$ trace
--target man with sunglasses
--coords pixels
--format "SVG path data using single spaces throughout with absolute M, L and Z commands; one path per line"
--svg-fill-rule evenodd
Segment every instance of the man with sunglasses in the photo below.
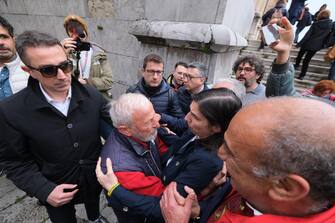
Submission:
M 150 54 L 145 57 L 143 62 L 142 77 L 137 84 L 130 87 L 127 91 L 127 93 L 140 93 L 146 96 L 152 103 L 154 107 L 155 112 L 161 114 L 165 114 L 165 115 L 179 118 L 183 118 L 183 114 L 178 102 L 177 96 L 173 89 L 169 85 L 163 78 L 164 69 L 164 65 L 163 60 L 159 55 L 154 54 Z
M 58 40 L 46 34 L 33 31 L 27 31 L 17 37 L 16 43 L 17 51 L 25 66 L 21 67 L 30 75 L 27 88 L 26 88 L 7 100 L 0 102 L 0 166 L 6 169 L 7 176 L 18 187 L 29 195 L 37 198 L 46 208 L 52 222 L 76 222 L 74 205 L 78 203 L 84 203 L 89 221 L 101 222 L 99 210 L 99 197 L 101 188 L 95 177 L 94 169 L 102 145 L 99 134 L 99 119 L 104 118 L 107 122 L 109 118 L 106 106 L 107 100 L 95 89 L 87 85 L 82 85 L 71 76 L 73 67 L 72 62 L 68 59 L 62 46 Z

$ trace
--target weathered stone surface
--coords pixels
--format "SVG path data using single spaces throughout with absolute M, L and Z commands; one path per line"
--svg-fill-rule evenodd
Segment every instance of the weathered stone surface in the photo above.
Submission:
M 226 3 L 226 7 L 223 15 L 223 19 L 221 23 L 226 26 L 231 28 L 234 32 L 238 33 L 243 37 L 247 37 L 248 34 L 252 23 L 253 22 L 255 3 L 254 1 L 236 0 L 227 0 Z
M 114 17 L 115 13 L 115 9 L 114 2 L 113 0 L 88 0 L 88 4 L 89 16 L 97 18 L 99 18 Z
M 26 13 L 32 15 L 40 15 L 61 16 L 65 16 L 69 14 L 76 14 L 83 17 L 87 16 L 87 1 L 77 0 L 70 0 L 72 1 L 64 0 L 23 0 L 26 9 Z M 17 3 L 22 5 L 22 0 L 17 0 L 21 3 Z
M 215 23 L 216 18 L 218 9 L 221 9 L 219 5 L 220 0 L 210 0 L 212 1 L 204 0 L 196 0 L 198 1 L 190 0 L 185 0 L 181 1 L 177 0 L 172 0 L 168 1 L 164 0 L 145 0 L 145 18 L 149 20 L 158 21 L 166 21 L 187 22 L 210 23 Z
M 233 31 L 228 27 L 224 25 L 213 24 L 195 23 L 160 21 L 154 21 L 143 20 L 134 22 L 130 29 L 130 33 L 134 35 L 142 42 L 146 43 L 149 41 L 153 42 L 155 40 L 151 37 L 157 38 L 157 44 L 184 48 L 199 49 L 206 47 L 216 52 L 223 52 L 232 47 L 236 48 L 238 50 L 247 45 L 247 41 L 237 33 Z M 207 46 L 202 44 L 210 44 Z
M 114 0 L 115 9 L 116 15 L 115 14 L 115 19 L 122 20 L 131 21 L 139 19 L 144 19 L 145 17 L 145 0 Z

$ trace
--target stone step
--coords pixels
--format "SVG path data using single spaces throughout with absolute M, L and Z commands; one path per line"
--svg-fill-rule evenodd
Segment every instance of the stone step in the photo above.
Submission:
M 243 49 L 244 50 L 255 52 L 271 53 L 275 53 L 274 52 L 271 48 L 267 47 L 265 47 L 262 51 L 258 50 L 258 47 L 251 47 L 249 46 Z M 326 49 L 319 51 L 314 55 L 313 59 L 315 58 L 319 60 L 323 60 L 324 56 L 327 51 L 328 50 L 324 50 Z M 293 47 L 291 51 L 291 56 L 297 57 L 299 50 L 300 49 Z
M 308 70 L 304 80 L 295 79 L 295 86 L 298 91 L 304 91 L 305 89 L 309 89 L 313 87 L 316 83 L 323 79 L 327 79 L 329 71 L 330 64 L 324 61 L 324 55 L 327 51 L 327 49 L 324 49 L 317 52 L 310 62 Z M 266 83 L 267 75 L 270 72 L 272 63 L 276 56 L 276 52 L 270 48 L 266 46 L 263 50 L 258 50 L 259 45 L 261 41 L 255 40 L 250 40 L 248 46 L 241 51 L 240 55 L 248 55 L 252 54 L 263 58 L 266 69 L 266 74 L 264 77 L 262 82 Z M 293 47 L 291 51 L 291 61 L 294 63 L 298 53 L 300 49 L 295 47 Z M 301 65 L 302 67 L 302 61 L 300 67 L 295 72 L 295 76 L 298 77 L 300 73 Z
M 277 54 L 273 51 L 255 51 L 247 49 L 243 49 L 245 50 L 242 50 L 241 55 L 249 55 L 251 54 L 256 55 L 262 58 L 267 58 L 272 60 L 272 61 L 276 58 Z M 330 64 L 329 63 L 324 61 L 323 56 L 321 57 L 323 58 L 319 58 L 315 56 L 316 57 L 313 57 L 310 63 L 312 65 L 323 66 L 329 68 L 330 66 Z M 296 55 L 291 55 L 291 61 L 294 62 L 296 58 Z

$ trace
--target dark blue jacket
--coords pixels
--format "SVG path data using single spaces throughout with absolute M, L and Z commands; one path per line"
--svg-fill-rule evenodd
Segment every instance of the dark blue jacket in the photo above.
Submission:
M 151 95 L 146 91 L 143 85 L 144 82 L 142 78 L 138 83 L 132 86 L 127 89 L 126 93 L 140 93 L 144 95 L 151 101 L 156 112 L 161 114 L 161 113 L 175 117 L 180 118 L 184 116 L 178 102 L 178 99 L 173 89 L 167 84 L 165 80 L 162 80 L 162 84 L 161 89 L 157 92 L 155 94 Z
M 179 88 L 179 91 L 178 89 L 177 93 L 179 104 L 185 116 L 190 110 L 190 105 L 192 101 L 192 96 L 187 89 L 186 89 L 184 85 L 183 87 Z M 209 89 L 207 85 L 205 83 L 203 91 Z
M 289 17 L 289 19 L 292 23 L 292 21 L 296 21 L 299 16 L 301 12 L 304 7 L 304 5 L 307 0 L 292 0 L 292 2 L 288 11 Z
M 190 131 L 185 133 L 174 145 L 170 147 L 169 151 L 171 159 L 168 164 L 163 170 L 162 175 L 162 181 L 166 186 L 172 181 L 176 181 L 178 190 L 184 197 L 187 194 L 184 190 L 184 185 L 187 185 L 192 188 L 198 193 L 204 188 L 205 188 L 222 167 L 222 160 L 219 159 L 216 154 L 210 151 L 203 146 L 199 140 L 196 140 L 189 142 L 194 136 Z M 159 202 L 160 198 L 147 196 L 138 195 L 125 189 L 120 185 L 113 193 L 111 197 L 107 197 L 109 205 L 119 210 L 126 210 L 131 214 L 139 215 L 147 217 L 147 222 L 164 222 L 160 211 Z M 165 163 L 166 159 L 162 162 Z

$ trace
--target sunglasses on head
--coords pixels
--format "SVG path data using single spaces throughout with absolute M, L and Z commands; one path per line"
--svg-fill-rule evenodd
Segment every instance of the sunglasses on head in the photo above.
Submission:
M 65 73 L 71 72 L 73 69 L 73 64 L 71 60 L 67 60 L 62 62 L 58 65 L 46 65 L 39 68 L 35 68 L 31 66 L 27 65 L 30 69 L 39 71 L 44 77 L 49 78 L 57 76 L 58 72 L 58 69 L 60 69 Z

